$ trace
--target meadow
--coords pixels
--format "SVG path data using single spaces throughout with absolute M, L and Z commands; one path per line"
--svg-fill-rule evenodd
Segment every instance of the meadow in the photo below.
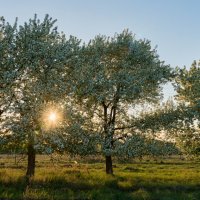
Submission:
M 200 162 L 197 160 L 188 160 L 176 158 L 168 158 L 155 161 L 151 159 L 145 159 L 141 161 L 137 160 L 133 160 L 128 163 L 124 163 L 115 161 L 114 166 L 114 176 L 105 174 L 105 168 L 103 160 L 85 159 L 76 159 L 63 156 L 52 159 L 52 157 L 43 155 L 37 156 L 36 169 L 35 177 L 30 180 L 30 184 L 27 185 L 27 181 L 25 176 L 26 166 L 26 161 L 24 157 L 19 156 L 15 157 L 12 155 L 0 155 L 0 200 L 16 200 L 20 199 L 29 200 L 34 200 L 38 199 L 47 200 L 102 200 L 173 200 L 200 200 Z

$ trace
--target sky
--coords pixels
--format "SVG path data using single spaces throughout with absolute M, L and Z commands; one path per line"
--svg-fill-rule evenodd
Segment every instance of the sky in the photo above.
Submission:
M 200 0 L 56 0 L 0 0 L 0 16 L 4 16 L 7 22 L 13 23 L 17 16 L 19 24 L 22 24 L 30 18 L 33 18 L 35 12 L 41 20 L 44 18 L 45 14 L 49 14 L 53 19 L 57 19 L 58 30 L 63 31 L 67 36 L 70 35 L 76 36 L 86 42 L 99 34 L 111 36 L 115 33 L 119 33 L 128 28 L 131 31 L 135 34 L 137 39 L 149 39 L 153 47 L 157 46 L 157 51 L 160 56 L 160 59 L 164 61 L 172 67 L 180 66 L 181 67 L 185 66 L 189 68 L 194 60 L 200 60 L 200 28 L 199 24 L 200 16 Z M 172 87 L 169 84 L 164 87 L 164 95 L 165 99 L 175 94 Z

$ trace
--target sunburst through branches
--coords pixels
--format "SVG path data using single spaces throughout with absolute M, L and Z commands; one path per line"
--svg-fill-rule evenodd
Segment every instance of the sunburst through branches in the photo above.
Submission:
M 63 110 L 61 106 L 57 104 L 53 103 L 49 103 L 41 110 L 43 110 L 41 116 L 41 122 L 42 122 L 41 126 L 43 131 L 51 131 L 56 128 L 58 128 L 61 124 L 63 120 Z

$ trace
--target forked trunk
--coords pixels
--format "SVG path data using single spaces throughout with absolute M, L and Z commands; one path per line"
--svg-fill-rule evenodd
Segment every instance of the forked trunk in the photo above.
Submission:
M 28 162 L 26 175 L 27 177 L 31 177 L 34 176 L 35 170 L 35 159 L 36 155 L 34 147 L 32 144 L 29 144 L 28 147 Z
M 112 161 L 112 157 L 110 156 L 106 156 L 106 174 L 113 174 L 113 170 Z

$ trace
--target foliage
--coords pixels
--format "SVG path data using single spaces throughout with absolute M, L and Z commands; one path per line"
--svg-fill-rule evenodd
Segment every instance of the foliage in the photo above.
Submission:
M 175 81 L 174 85 L 177 92 L 176 98 L 177 102 L 176 104 L 172 101 L 168 101 L 166 105 L 159 106 L 150 113 L 145 113 L 138 121 L 138 119 L 134 122 L 138 128 L 140 124 L 140 130 L 144 131 L 148 129 L 154 131 L 165 131 L 165 138 L 167 137 L 175 141 L 177 146 L 182 149 L 183 153 L 199 155 L 199 115 L 199 96 L 200 98 L 199 88 L 200 84 L 199 80 L 200 69 L 197 63 L 195 61 L 189 71 L 185 68 L 181 69 L 177 68 L 176 71 Z
M 15 38 L 16 28 L 16 21 L 13 26 L 8 23 L 7 24 L 5 20 L 2 16 L 0 19 L 0 118 L 6 110 L 9 105 L 13 95 L 12 96 L 11 90 L 13 83 L 13 79 L 14 81 L 17 75 L 17 74 L 14 63 L 14 56 L 13 56 L 15 48 L 14 42 Z
M 155 49 L 152 49 L 149 40 L 136 40 L 133 34 L 125 30 L 120 34 L 116 34 L 114 37 L 98 36 L 87 44 L 84 44 L 81 49 L 76 64 L 73 69 L 73 77 L 71 85 L 72 93 L 73 96 L 76 100 L 76 104 L 80 106 L 80 112 L 85 118 L 85 122 L 84 127 L 89 130 L 99 133 L 102 137 L 102 150 L 105 155 L 110 156 L 114 150 L 114 143 L 117 142 L 117 137 L 113 138 L 115 134 L 119 134 L 116 130 L 120 127 L 128 127 L 130 124 L 128 112 L 129 107 L 140 102 L 153 102 L 159 99 L 160 95 L 160 85 L 166 82 L 172 76 L 170 67 L 165 65 L 160 61 Z
M 42 134 L 46 134 L 42 124 L 46 123 L 47 119 L 42 119 L 43 114 L 51 105 L 51 110 L 55 106 L 61 109 L 66 100 L 63 97 L 67 96 L 68 91 L 66 82 L 67 76 L 67 72 L 70 67 L 70 58 L 72 61 L 74 53 L 80 42 L 76 38 L 71 37 L 67 40 L 64 34 L 59 33 L 54 25 L 56 21 L 51 19 L 47 14 L 42 23 L 35 14 L 34 19 L 30 19 L 29 22 L 18 27 L 13 36 L 14 38 L 10 45 L 15 46 L 12 55 L 6 54 L 6 58 L 13 57 L 13 61 L 14 69 L 6 68 L 5 74 L 12 75 L 13 73 L 17 73 L 17 77 L 12 80 L 12 90 L 13 98 L 9 108 L 10 114 L 6 113 L 6 118 L 3 125 L 4 129 L 9 128 L 9 132 L 3 135 L 2 139 L 8 138 L 8 142 L 14 143 L 14 146 L 18 145 L 26 147 L 27 143 L 32 143 L 36 146 L 36 142 L 41 143 Z M 3 82 L 10 81 L 10 80 L 3 81 Z
M 178 101 L 181 101 L 185 103 L 189 104 L 189 106 L 195 106 L 198 112 L 199 111 L 198 109 L 200 105 L 200 86 L 199 88 L 200 82 L 200 66 L 199 68 L 200 63 L 198 63 L 195 61 L 194 61 L 190 69 L 187 70 L 185 67 L 182 69 L 177 69 L 177 75 L 175 80 L 176 82 L 175 88 L 176 88 L 177 93 L 176 97 Z
M 185 67 L 182 69 L 177 69 L 177 75 L 175 80 L 176 82 L 175 87 L 177 92 L 176 99 L 180 102 L 186 104 L 186 106 L 190 109 L 190 113 L 192 113 L 192 120 L 189 124 L 185 124 L 185 127 L 181 134 L 179 134 L 178 141 L 179 139 L 180 143 L 185 151 L 191 154 L 199 154 L 200 152 L 200 145 L 199 141 L 200 135 L 200 86 L 200 66 L 199 68 L 200 63 L 194 61 L 190 69 L 187 70 Z
M 129 160 L 132 158 L 137 158 L 139 157 L 141 159 L 146 156 L 151 156 L 156 157 L 163 156 L 176 155 L 181 154 L 181 151 L 177 148 L 173 142 L 166 141 L 166 139 L 158 139 L 149 132 L 148 134 L 143 134 L 139 133 L 135 134 L 130 134 L 130 133 L 123 137 L 123 139 L 117 140 L 119 141 L 115 143 L 115 148 L 114 155 L 115 155 L 121 160 Z

